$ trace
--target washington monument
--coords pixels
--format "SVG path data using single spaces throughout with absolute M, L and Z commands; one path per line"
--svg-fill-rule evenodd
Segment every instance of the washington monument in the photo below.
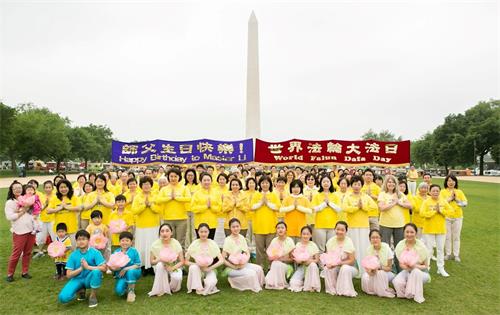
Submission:
M 252 10 L 248 23 L 248 40 L 247 63 L 247 79 L 246 102 L 246 138 L 260 138 L 260 99 L 259 76 L 259 64 L 258 41 L 258 23 L 254 12 Z

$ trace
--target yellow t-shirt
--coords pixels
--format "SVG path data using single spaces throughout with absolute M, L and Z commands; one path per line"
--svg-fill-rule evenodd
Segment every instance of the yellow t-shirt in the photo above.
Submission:
M 136 195 L 133 202 L 131 211 L 134 216 L 135 214 L 135 224 L 137 228 L 150 228 L 159 226 L 160 224 L 161 207 L 155 203 L 156 197 L 156 193 L 151 192 L 147 198 L 143 191 Z M 146 197 L 152 205 L 146 206 Z
M 425 220 L 426 219 L 421 216 L 420 211 L 422 204 L 425 199 L 429 198 L 427 194 L 423 197 L 419 194 L 415 195 L 417 196 L 411 196 L 412 208 L 412 223 L 413 223 L 419 228 L 423 228 Z
M 87 233 L 88 231 L 90 235 L 94 235 L 99 234 L 103 235 L 104 237 L 108 237 L 109 235 L 109 231 L 108 227 L 104 224 L 102 223 L 98 225 L 94 225 L 94 223 L 92 222 L 90 222 L 86 229 Z
M 110 222 L 114 220 L 123 220 L 129 228 L 128 227 L 128 231 L 131 231 L 134 224 L 134 219 L 133 214 L 129 211 L 125 210 L 121 213 L 120 213 L 116 210 L 114 210 L 110 215 Z M 116 246 L 120 244 L 119 239 L 119 233 L 113 233 L 112 236 L 112 246 Z
M 159 205 L 161 205 L 163 212 L 163 220 L 185 220 L 188 218 L 185 203 L 191 202 L 191 195 L 189 191 L 182 185 L 179 183 L 174 186 L 170 184 L 166 186 L 161 189 L 156 200 Z M 172 199 L 172 192 L 174 195 L 174 199 Z
M 244 192 L 240 192 L 235 196 L 232 192 L 228 192 L 225 196 L 223 200 L 222 209 L 225 217 L 224 228 L 229 230 L 229 222 L 232 218 L 236 218 L 240 221 L 241 229 L 248 229 L 248 224 L 247 220 L 246 215 L 249 209 L 249 204 L 247 196 Z
M 314 196 L 318 194 L 318 188 L 316 187 L 310 188 L 309 186 L 305 185 L 303 191 L 304 196 L 308 199 L 309 202 L 312 202 Z M 314 225 L 315 223 L 315 217 L 316 215 L 314 211 L 310 214 L 306 214 L 306 221 L 307 225 Z
M 277 222 L 277 214 L 280 207 L 280 203 L 278 197 L 274 194 L 270 192 L 265 193 L 261 192 L 255 192 L 250 203 L 251 211 L 253 211 L 254 215 L 252 223 L 254 234 L 275 234 L 275 226 Z M 262 204 L 261 201 L 263 197 L 263 194 L 265 194 L 268 201 L 267 205 Z
M 221 213 L 222 203 L 222 199 L 217 190 L 212 188 L 209 190 L 202 188 L 193 195 L 190 208 L 194 215 L 194 225 L 196 229 L 201 223 L 205 223 L 209 225 L 210 229 L 213 229 L 217 227 L 217 220 Z M 208 201 L 210 198 L 210 208 L 208 208 Z
M 345 196 L 343 201 L 342 206 L 343 211 L 347 213 L 347 221 L 350 228 L 369 228 L 369 220 L 368 217 L 371 210 L 373 214 L 374 209 L 378 209 L 376 204 L 371 197 L 363 193 L 358 194 L 350 193 Z M 358 203 L 361 198 L 362 205 L 361 208 L 358 207 Z
M 376 198 L 377 198 L 381 191 L 381 188 L 373 182 L 372 181 L 369 185 L 365 183 L 361 190 L 361 192 L 366 194 L 370 194 Z M 379 215 L 378 205 L 375 203 L 376 208 L 372 209 L 368 214 L 369 217 L 378 217 Z M 370 198 L 375 201 L 377 199 Z
M 404 208 L 396 204 L 396 205 L 389 209 L 384 211 L 380 211 L 380 219 L 379 224 L 382 226 L 392 228 L 399 228 L 403 227 L 407 223 L 406 218 L 404 213 L 409 211 Z M 390 194 L 385 192 L 381 192 L 378 197 L 378 201 L 383 203 L 388 204 L 392 202 L 392 200 L 400 199 L 403 203 L 408 198 L 402 194 L 401 198 L 398 198 L 398 194 Z
M 58 235 L 57 237 L 56 235 L 56 241 L 60 241 L 61 242 L 65 245 L 66 249 L 64 256 L 54 258 L 55 263 L 67 262 L 68 258 L 72 251 L 71 249 L 72 245 L 70 237 L 67 234 L 63 239 L 59 239 Z
M 110 208 L 106 207 L 99 203 L 95 205 L 95 206 L 88 210 L 89 215 L 89 217 L 93 210 L 99 210 L 102 212 L 103 216 L 102 221 L 105 225 L 109 223 L 109 217 L 112 210 L 112 208 Z M 114 204 L 115 202 L 115 197 L 113 193 L 109 191 L 103 193 L 101 198 L 103 198 L 107 203 Z M 89 193 L 87 197 L 85 198 L 86 200 L 86 204 L 92 204 L 96 199 L 99 193 L 96 191 L 92 191 L 94 192 Z
M 48 206 L 50 203 L 50 199 L 52 198 L 56 198 L 54 193 L 53 195 L 48 196 L 42 193 L 38 194 L 38 191 L 37 194 L 39 197 L 40 201 L 42 205 L 42 209 L 40 213 L 40 221 L 43 222 L 50 222 L 54 221 L 54 214 L 48 214 L 47 212 Z M 47 201 L 47 206 L 45 206 L 45 205 Z
M 449 204 L 446 200 L 439 198 L 437 201 L 432 198 L 427 198 L 422 204 L 420 211 L 422 217 L 426 218 L 424 223 L 423 234 L 446 234 L 446 218 L 450 217 L 454 214 L 454 210 Z M 438 206 L 441 212 L 440 214 L 435 210 Z
M 315 195 L 312 202 L 312 206 L 316 213 L 315 226 L 313 227 L 320 229 L 333 229 L 336 223 L 340 220 L 342 211 L 341 210 L 341 203 L 338 194 L 328 192 L 327 196 L 328 200 L 328 204 L 325 203 L 325 194 L 326 193 L 322 192 Z M 339 210 L 339 212 L 336 211 Z
M 67 234 L 75 233 L 78 229 L 78 225 L 77 216 L 78 211 L 62 210 L 54 213 L 54 223 L 53 230 L 56 231 L 57 224 L 61 223 L 65 223 L 67 227 Z M 63 197 L 63 201 L 67 204 L 71 205 L 71 207 L 80 207 L 80 199 L 73 195 L 70 200 L 67 196 Z M 48 208 L 53 209 L 57 208 L 62 202 L 57 196 L 53 196 L 50 200 Z
M 306 213 L 299 210 L 299 209 L 312 211 L 311 206 L 309 201 L 306 197 L 302 195 L 291 195 L 285 198 L 281 206 L 280 213 L 284 209 L 294 209 L 288 212 L 285 212 L 285 222 L 287 225 L 287 236 L 297 237 L 301 236 L 300 229 L 306 225 Z M 294 205 L 296 199 L 297 201 L 297 209 Z
M 454 214 L 449 217 L 452 218 L 462 218 L 463 216 L 463 210 L 461 206 L 460 207 L 458 203 L 463 203 L 467 204 L 467 199 L 462 190 L 456 189 L 454 189 L 455 195 L 455 200 L 454 200 L 449 203 L 451 207 L 455 210 Z M 451 196 L 452 190 L 446 189 L 442 189 L 440 193 L 440 197 L 447 201 Z

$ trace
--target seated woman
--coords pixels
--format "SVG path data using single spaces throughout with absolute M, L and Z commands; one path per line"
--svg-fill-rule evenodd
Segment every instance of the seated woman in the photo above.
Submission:
M 182 268 L 184 264 L 184 258 L 181 244 L 176 239 L 172 238 L 172 227 L 167 223 L 163 223 L 159 229 L 159 239 L 153 242 L 151 249 L 151 265 L 154 265 L 155 276 L 152 289 L 148 294 L 151 296 L 160 296 L 174 292 L 178 292 L 181 288 L 182 278 Z
M 346 234 L 348 230 L 348 224 L 344 221 L 338 221 L 335 226 L 336 236 L 333 237 L 326 243 L 327 255 L 331 257 L 325 256 L 324 267 L 323 273 L 325 280 L 325 288 L 327 293 L 334 295 L 338 295 L 352 297 L 356 297 L 357 293 L 354 289 L 352 279 L 359 272 L 355 266 L 355 249 L 352 241 Z
M 216 286 L 217 280 L 215 269 L 224 263 L 224 261 L 217 243 L 209 238 L 210 229 L 209 225 L 205 223 L 201 223 L 197 230 L 199 238 L 190 245 L 187 251 L 185 261 L 185 265 L 189 266 L 189 270 L 187 282 L 188 294 L 194 289 L 198 295 L 209 295 L 219 292 Z M 204 287 L 202 283 L 202 279 L 204 283 Z M 217 261 L 214 263 L 216 257 Z
M 428 251 L 424 243 L 416 238 L 417 232 L 417 228 L 413 223 L 409 223 L 404 226 L 404 239 L 397 244 L 395 251 L 397 257 L 402 271 L 394 278 L 393 283 L 398 298 L 414 299 L 417 303 L 423 303 L 425 300 L 423 294 L 423 284 L 430 281 L 430 276 L 428 272 Z
M 388 285 L 395 275 L 392 271 L 393 259 L 394 255 L 388 244 L 381 241 L 381 233 L 377 230 L 371 230 L 369 235 L 371 244 L 367 250 L 367 255 L 365 259 L 374 259 L 368 264 L 373 264 L 374 266 L 365 266 L 365 273 L 363 273 L 361 281 L 362 289 L 365 293 L 382 297 L 386 297 L 393 298 L 395 295 L 393 290 Z
M 247 243 L 245 237 L 240 234 L 241 230 L 241 226 L 240 222 L 237 218 L 233 218 L 229 221 L 228 225 L 231 231 L 231 235 L 227 236 L 224 242 L 222 255 L 225 259 L 224 262 L 228 269 L 228 281 L 232 288 L 242 291 L 247 290 L 251 290 L 255 292 L 260 292 L 264 283 L 264 275 L 262 267 L 248 262 L 250 255 Z
M 267 251 L 268 257 L 271 263 L 271 266 L 265 278 L 266 289 L 273 289 L 280 290 L 288 288 L 287 278 L 292 274 L 293 270 L 291 253 L 295 246 L 293 240 L 287 236 L 287 226 L 285 222 L 280 222 L 276 224 L 276 230 L 277 236 L 271 242 Z
M 318 264 L 319 262 L 319 247 L 311 240 L 312 234 L 312 228 L 309 226 L 304 226 L 301 230 L 301 241 L 297 243 L 293 252 L 292 253 L 293 258 L 298 267 L 290 280 L 290 290 L 294 292 L 306 291 L 311 292 L 321 292 L 321 284 Z

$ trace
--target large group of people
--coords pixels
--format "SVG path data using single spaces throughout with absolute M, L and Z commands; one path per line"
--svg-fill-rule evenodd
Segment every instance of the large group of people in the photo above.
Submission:
M 6 217 L 11 222 L 12 252 L 8 262 L 7 281 L 12 282 L 18 261 L 22 259 L 22 277 L 28 279 L 30 259 L 48 254 L 54 259 L 56 280 L 68 280 L 59 295 L 60 302 L 65 303 L 75 299 L 87 299 L 90 307 L 97 306 L 97 291 L 101 285 L 103 274 L 110 273 L 115 279 L 115 293 L 131 302 L 135 301 L 135 287 L 141 276 L 155 276 L 149 296 L 172 294 L 181 290 L 183 273 L 187 273 L 187 291 L 202 295 L 216 294 L 218 277 L 226 276 L 232 289 L 258 291 L 263 289 L 320 292 L 323 278 L 326 294 L 354 297 L 358 294 L 353 285 L 353 278 L 360 278 L 362 291 L 371 295 L 412 299 L 420 303 L 424 302 L 423 284 L 430 280 L 429 270 L 432 258 L 436 260 L 437 273 L 446 278 L 445 261 L 452 259 L 460 263 L 460 235 L 466 198 L 453 174 L 446 176 L 443 186 L 433 184 L 430 174 L 424 173 L 422 182 L 416 185 L 420 176 L 413 166 L 404 176 L 396 176 L 388 169 L 381 173 L 371 169 L 313 168 L 240 165 L 228 169 L 223 165 L 200 165 L 193 168 L 174 166 L 82 174 L 72 183 L 62 174 L 41 184 L 32 179 L 25 185 L 15 181 L 10 185 L 5 210 Z

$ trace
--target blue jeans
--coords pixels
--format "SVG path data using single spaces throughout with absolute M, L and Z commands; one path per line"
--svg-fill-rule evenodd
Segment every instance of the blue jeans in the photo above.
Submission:
M 76 298 L 76 293 L 80 290 L 84 288 L 89 289 L 87 288 L 96 289 L 100 288 L 102 281 L 102 272 L 99 270 L 92 270 L 84 279 L 78 278 L 72 278 L 68 281 L 59 294 L 58 298 L 61 303 L 67 303 L 71 301 Z
M 115 273 L 117 277 L 115 285 L 115 292 L 118 296 L 122 296 L 126 294 L 127 290 L 128 284 L 135 284 L 140 277 L 141 275 L 141 269 L 132 269 L 127 271 L 123 277 L 119 278 L 118 277 L 118 273 L 120 272 Z

